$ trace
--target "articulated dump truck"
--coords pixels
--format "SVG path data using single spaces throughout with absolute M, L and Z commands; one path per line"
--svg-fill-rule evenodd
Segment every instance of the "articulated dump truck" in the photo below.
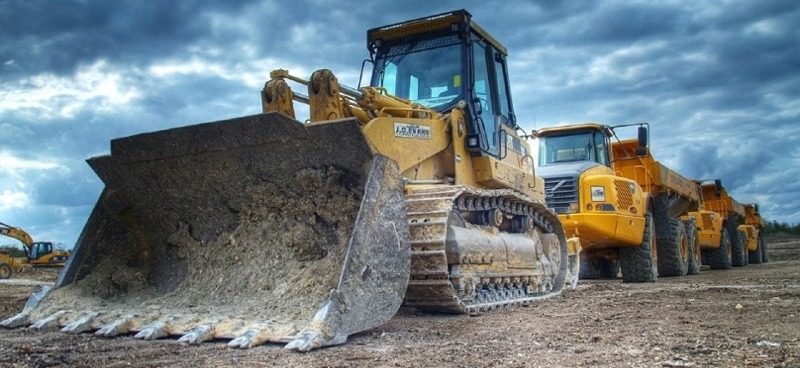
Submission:
M 735 200 L 722 185 L 720 179 L 712 182 L 702 182 L 703 206 L 704 211 L 692 215 L 697 220 L 700 233 L 700 247 L 706 250 L 703 254 L 703 263 L 708 265 L 713 269 L 728 269 L 732 267 L 744 266 L 750 263 L 761 263 L 766 260 L 765 241 L 759 231 L 763 226 L 763 222 L 755 204 L 744 205 Z
M 533 133 L 539 143 L 539 156 L 537 174 L 545 180 L 547 205 L 557 213 L 564 227 L 567 236 L 579 238 L 581 247 L 580 276 L 584 278 L 615 277 L 621 268 L 623 280 L 627 282 L 641 282 L 654 281 L 657 276 L 657 258 L 650 197 L 635 180 L 621 176 L 614 169 L 610 138 L 614 135 L 611 127 L 593 123 L 589 123 L 541 129 Z
M 357 89 L 339 85 L 331 70 L 318 70 L 308 81 L 276 69 L 262 92 L 263 114 L 160 131 L 111 140 L 111 154 L 87 160 L 106 185 L 81 235 L 73 255 L 52 289 L 34 293 L 21 313 L 2 322 L 5 327 L 29 326 L 41 330 L 59 329 L 69 333 L 92 332 L 103 337 L 131 333 L 142 340 L 177 335 L 182 342 L 193 344 L 217 338 L 230 339 L 228 346 L 246 348 L 268 342 L 286 343 L 285 348 L 303 351 L 346 342 L 348 335 L 384 324 L 402 304 L 440 313 L 467 313 L 540 300 L 558 294 L 569 277 L 570 256 L 561 222 L 544 204 L 544 181 L 535 176 L 529 146 L 520 135 L 512 104 L 506 59 L 508 51 L 461 10 L 368 30 L 367 39 L 373 68 L 370 86 Z M 309 104 L 309 122 L 296 121 L 293 100 Z M 290 84 L 307 86 L 307 95 L 292 91 Z
M 764 224 L 759 212 L 759 208 L 757 204 L 744 204 L 745 213 L 744 224 L 739 225 L 739 230 L 746 234 L 748 255 L 748 263 L 753 264 L 768 263 L 767 247 L 763 232 Z
M 682 176 L 654 159 L 647 146 L 648 130 L 644 124 L 611 126 L 587 123 L 541 129 L 534 133 L 539 141 L 539 168 L 537 173 L 544 178 L 548 205 L 557 212 L 564 225 L 567 236 L 578 236 L 582 247 L 580 274 L 582 278 L 614 278 L 621 269 L 624 282 L 642 282 L 655 281 L 658 276 L 676 276 L 700 273 L 701 255 L 695 221 L 689 214 L 699 210 L 703 196 L 698 184 Z M 638 138 L 619 140 L 614 129 L 639 125 Z

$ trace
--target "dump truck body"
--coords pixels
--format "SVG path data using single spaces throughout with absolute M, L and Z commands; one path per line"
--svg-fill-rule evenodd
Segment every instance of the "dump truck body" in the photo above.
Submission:
M 652 156 L 648 147 L 643 147 L 645 153 L 637 156 L 636 152 L 640 149 L 637 140 L 623 140 L 611 144 L 614 160 L 613 167 L 617 175 L 635 180 L 644 190 L 654 196 L 665 192 L 669 197 L 668 215 L 673 219 L 687 212 L 698 208 L 702 198 L 699 188 L 694 180 L 688 179 L 656 160 Z

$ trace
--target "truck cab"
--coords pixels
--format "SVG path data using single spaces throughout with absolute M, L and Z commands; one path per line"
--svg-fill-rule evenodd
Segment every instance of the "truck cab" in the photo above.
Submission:
M 544 129 L 537 131 L 535 135 L 539 143 L 539 156 L 537 174 L 545 179 L 546 204 L 557 213 L 564 223 L 569 235 L 577 235 L 581 238 L 582 246 L 588 250 L 600 248 L 616 247 L 620 245 L 637 246 L 642 242 L 641 234 L 644 227 L 645 197 L 641 187 L 634 181 L 616 175 L 611 165 L 610 142 L 611 132 L 606 126 L 591 123 Z
M 583 249 L 581 253 L 581 274 L 586 278 L 596 271 L 598 277 L 615 277 L 618 269 L 622 267 L 623 279 L 631 282 L 654 281 L 655 275 L 649 270 L 643 273 L 626 272 L 622 254 L 640 248 L 652 235 L 647 218 L 647 195 L 636 181 L 618 175 L 613 168 L 610 138 L 614 135 L 610 127 L 593 122 L 566 126 L 546 128 L 534 132 L 539 145 L 537 174 L 544 179 L 547 206 L 557 213 L 568 237 L 579 237 Z M 650 263 L 655 261 L 652 253 Z

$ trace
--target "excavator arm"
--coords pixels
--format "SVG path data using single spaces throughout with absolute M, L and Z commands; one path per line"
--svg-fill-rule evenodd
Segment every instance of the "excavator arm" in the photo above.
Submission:
M 26 247 L 26 252 L 30 249 L 33 243 L 33 239 L 28 233 L 18 227 L 14 227 L 10 225 L 0 222 L 0 235 L 4 235 L 18 240 L 22 242 Z

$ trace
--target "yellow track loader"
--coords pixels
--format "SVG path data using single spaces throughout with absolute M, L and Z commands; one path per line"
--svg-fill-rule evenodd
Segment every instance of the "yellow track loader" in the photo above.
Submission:
M 151 339 L 171 335 L 190 345 L 216 338 L 230 339 L 228 346 L 246 348 L 267 342 L 283 342 L 287 349 L 305 350 L 344 343 L 349 335 L 387 322 L 402 304 L 440 313 L 469 313 L 539 300 L 558 294 L 567 280 L 570 254 L 558 217 L 544 206 L 544 181 L 535 176 L 529 147 L 520 134 L 512 106 L 506 62 L 507 49 L 473 22 L 470 13 L 461 10 L 372 29 L 367 34 L 373 70 L 370 86 L 355 89 L 340 85 L 331 70 L 319 70 L 306 80 L 276 69 L 262 92 L 263 114 L 149 133 L 112 140 L 110 155 L 89 159 L 89 164 L 105 183 L 104 190 L 79 239 L 73 256 L 52 290 L 35 293 L 21 313 L 2 322 L 5 327 L 27 326 L 109 336 L 136 332 L 136 338 Z M 310 120 L 304 123 L 295 120 L 293 100 L 309 104 Z M 307 87 L 307 95 L 290 89 L 297 83 Z

